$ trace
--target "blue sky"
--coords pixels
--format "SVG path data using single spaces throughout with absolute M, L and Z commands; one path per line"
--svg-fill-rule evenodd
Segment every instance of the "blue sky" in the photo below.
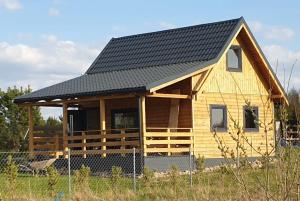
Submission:
M 10 86 L 25 86 L 30 85 L 34 90 L 83 74 L 111 37 L 115 37 L 134 34 L 192 25 L 234 18 L 243 16 L 247 22 L 274 69 L 277 59 L 279 63 L 277 70 L 279 79 L 283 81 L 284 68 L 288 75 L 293 62 L 297 59 L 300 60 L 300 12 L 300 1 L 253 0 L 249 1 L 236 1 L 232 0 L 206 1 L 153 0 L 149 1 L 142 0 L 130 1 L 99 1 L 91 0 L 87 1 L 79 0 L 45 0 L 41 1 L 27 0 L 0 0 L 0 55 L 0 88 L 4 89 Z M 294 75 L 291 82 L 292 87 L 300 88 L 300 61 L 296 65 Z M 44 114 L 48 116 L 55 113 L 45 109 Z

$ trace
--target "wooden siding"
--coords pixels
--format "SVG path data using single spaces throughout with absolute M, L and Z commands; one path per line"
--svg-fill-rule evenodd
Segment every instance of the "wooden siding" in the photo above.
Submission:
M 250 101 L 251 105 L 259 107 L 259 119 L 268 122 L 272 122 L 274 115 L 274 105 L 272 101 L 268 101 L 268 90 L 261 77 L 256 70 L 260 66 L 255 66 L 245 46 L 239 36 L 232 41 L 232 45 L 240 45 L 242 49 L 242 72 L 230 72 L 226 70 L 226 52 L 221 58 L 219 62 L 215 64 L 207 79 L 193 100 L 194 129 L 194 147 L 196 155 L 202 155 L 207 158 L 216 158 L 221 157 L 221 153 L 210 129 L 210 105 L 213 104 L 227 105 L 227 113 L 228 131 L 226 132 L 218 132 L 217 134 L 227 146 L 235 152 L 235 143 L 231 138 L 228 132 L 233 131 L 232 128 L 233 121 L 231 119 L 238 121 L 243 127 L 243 108 L 246 104 L 246 100 Z M 265 135 L 263 130 L 261 127 L 258 132 L 246 132 L 245 134 L 256 150 L 259 146 L 264 152 L 265 148 Z M 247 156 L 259 156 L 246 142 L 244 142 L 247 149 Z M 274 131 L 270 130 L 267 135 L 269 143 L 274 144 Z M 194 76 L 192 80 L 192 84 L 194 87 L 201 76 L 200 74 Z M 274 130 L 274 125 L 272 124 L 269 126 Z

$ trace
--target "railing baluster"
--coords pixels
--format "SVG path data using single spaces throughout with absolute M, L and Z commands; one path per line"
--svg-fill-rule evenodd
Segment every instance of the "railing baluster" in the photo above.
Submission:
M 82 146 L 83 154 L 83 158 L 86 158 L 87 154 L 86 156 L 86 133 L 84 132 L 82 132 L 82 142 L 83 148 Z
M 121 153 L 122 151 L 122 156 L 124 156 L 123 152 L 125 149 L 125 129 L 121 129 L 121 151 L 122 149 Z
M 59 158 L 59 153 L 58 155 L 59 151 L 58 153 L 59 149 L 59 138 L 57 133 L 55 136 L 55 140 L 54 144 L 55 150 L 54 149 L 55 153 L 55 157 L 58 158 Z
M 170 150 L 171 146 L 171 140 L 170 142 L 171 139 L 170 134 L 171 136 L 170 130 L 168 127 L 167 131 L 168 139 L 167 137 L 168 142 L 167 140 L 168 146 L 167 144 L 168 149 L 168 153 L 167 153 L 169 157 L 171 154 Z
M 105 154 L 106 151 L 106 147 L 107 149 L 106 145 L 107 144 L 106 141 L 105 133 L 106 135 L 106 130 L 101 130 L 100 133 L 101 136 L 102 134 L 103 138 L 99 141 L 103 142 L 104 145 L 102 147 L 103 154 L 101 155 L 104 157 L 106 157 L 106 152 Z

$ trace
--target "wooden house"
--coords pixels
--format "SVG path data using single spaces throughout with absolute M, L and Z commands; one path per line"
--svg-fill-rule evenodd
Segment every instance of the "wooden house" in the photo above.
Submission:
M 142 155 L 145 161 L 151 160 L 157 156 L 169 158 L 185 155 L 192 151 L 194 156 L 203 156 L 207 159 L 221 159 L 221 154 L 214 136 L 215 132 L 231 149 L 235 150 L 235 144 L 229 134 L 234 121 L 238 121 L 249 143 L 244 143 L 249 157 L 260 156 L 252 149 L 260 146 L 267 139 L 269 143 L 274 144 L 274 124 L 268 124 L 271 128 L 267 135 L 262 127 L 258 126 L 256 119 L 265 122 L 272 122 L 274 115 L 274 105 L 287 103 L 286 94 L 243 18 L 236 19 L 148 33 L 116 38 L 112 38 L 88 69 L 84 75 L 38 90 L 14 99 L 15 103 L 28 107 L 29 117 L 29 151 L 37 151 L 46 150 L 55 152 L 56 156 L 64 154 L 63 150 L 70 149 L 76 154 L 85 158 L 92 156 L 106 157 L 113 154 L 125 155 L 132 152 L 133 146 Z M 61 107 L 63 111 L 63 119 L 62 128 L 44 128 L 36 127 L 32 119 L 32 107 Z

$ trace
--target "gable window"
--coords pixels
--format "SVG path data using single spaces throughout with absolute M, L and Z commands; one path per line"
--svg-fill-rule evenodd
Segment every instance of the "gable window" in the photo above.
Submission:
M 252 131 L 256 132 L 259 131 L 258 118 L 258 107 L 253 107 L 245 106 L 244 109 L 244 127 L 245 131 Z
M 212 105 L 210 106 L 211 124 L 211 131 L 223 132 L 227 131 L 227 110 L 226 106 L 222 105 Z
M 242 54 L 241 47 L 239 46 L 231 46 L 228 51 L 227 54 L 227 69 L 230 71 L 242 71 Z

